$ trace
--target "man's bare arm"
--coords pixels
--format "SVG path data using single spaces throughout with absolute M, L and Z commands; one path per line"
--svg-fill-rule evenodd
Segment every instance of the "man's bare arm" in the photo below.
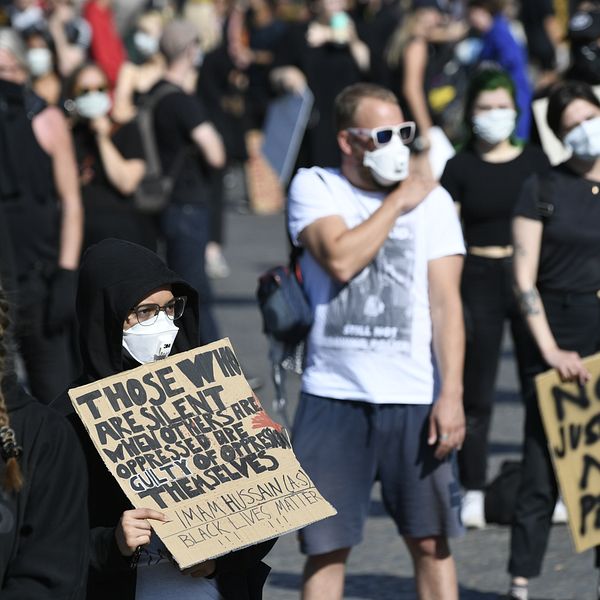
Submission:
M 379 207 L 370 217 L 354 228 L 348 228 L 341 216 L 328 216 L 317 220 L 305 228 L 299 235 L 301 243 L 333 278 L 343 283 L 347 282 L 371 262 L 386 240 L 398 217 L 413 208 L 423 200 L 437 184 L 432 181 L 416 177 L 410 177 L 384 199 Z
M 226 156 L 224 144 L 220 135 L 212 124 L 208 122 L 203 122 L 191 131 L 191 138 L 200 150 L 209 166 L 213 168 L 219 169 L 224 167 L 226 162 Z
M 462 303 L 460 293 L 460 281 L 464 257 L 457 255 L 443 257 L 430 261 L 428 265 L 428 273 L 434 349 L 441 377 L 442 385 L 440 394 L 432 409 L 428 441 L 430 445 L 438 443 L 435 455 L 439 460 L 454 449 L 462 446 L 465 433 L 465 424 L 463 404 L 463 373 L 465 340 Z

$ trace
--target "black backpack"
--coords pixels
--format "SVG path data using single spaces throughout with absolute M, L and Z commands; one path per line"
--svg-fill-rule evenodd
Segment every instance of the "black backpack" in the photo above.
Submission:
M 163 83 L 158 89 L 146 95 L 139 106 L 136 121 L 142 141 L 146 166 L 145 174 L 134 194 L 134 203 L 138 211 L 149 214 L 155 214 L 161 212 L 168 204 L 174 185 L 176 177 L 182 165 L 188 148 L 181 149 L 167 174 L 163 172 L 154 129 L 154 115 L 156 107 L 163 98 L 173 93 L 180 92 L 180 88 L 170 83 Z

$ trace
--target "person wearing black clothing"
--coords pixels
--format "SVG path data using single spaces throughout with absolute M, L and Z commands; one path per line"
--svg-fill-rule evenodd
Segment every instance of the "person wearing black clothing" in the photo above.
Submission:
M 556 50 L 553 40 L 550 35 L 550 28 L 554 26 L 555 14 L 555 9 L 552 0 L 529 0 L 520 4 L 520 19 L 523 24 L 527 38 L 529 55 L 533 59 L 537 62 L 543 71 L 553 71 L 556 67 Z
M 111 106 L 106 76 L 98 66 L 92 63 L 88 63 L 78 69 L 73 75 L 69 92 L 69 104 L 72 109 L 73 135 L 85 212 L 84 249 L 108 237 L 123 239 L 144 245 L 154 250 L 156 246 L 156 234 L 154 220 L 150 216 L 141 214 L 136 210 L 132 195 L 142 179 L 145 169 L 144 152 L 137 124 L 132 121 L 116 128 L 108 116 Z
M 521 308 L 535 342 L 525 358 L 528 384 L 524 392 L 526 414 L 521 483 L 517 497 L 511 536 L 509 571 L 512 577 L 510 596 L 519 600 L 527 600 L 528 579 L 539 575 L 549 535 L 552 512 L 557 496 L 557 485 L 538 408 L 534 377 L 550 368 L 555 368 L 563 380 L 588 381 L 589 375 L 580 358 L 600 350 L 600 132 L 600 102 L 589 85 L 579 82 L 566 82 L 554 89 L 549 98 L 547 121 L 554 134 L 573 151 L 572 158 L 543 175 L 532 175 L 525 183 L 516 206 L 513 227 L 515 250 L 514 273 Z M 597 547 L 596 566 L 600 567 L 600 554 Z
M 465 147 L 447 163 L 441 182 L 459 206 L 468 250 L 461 285 L 467 335 L 464 374 L 464 404 L 467 427 L 465 441 L 459 455 L 460 480 L 466 492 L 463 502 L 462 519 L 467 528 L 485 526 L 483 494 L 486 482 L 488 439 L 494 396 L 494 388 L 505 321 L 509 320 L 517 357 L 520 381 L 524 379 L 522 351 L 528 343 L 529 333 L 519 311 L 512 289 L 512 257 L 511 220 L 515 202 L 522 184 L 531 173 L 541 173 L 549 168 L 548 160 L 540 149 L 530 146 L 517 146 L 511 141 L 516 117 L 514 85 L 508 74 L 495 68 L 479 71 L 471 80 L 466 99 L 465 125 L 470 135 Z
M 275 86 L 286 91 L 300 93 L 307 85 L 314 96 L 313 113 L 310 120 L 301 152 L 301 163 L 309 166 L 338 167 L 340 160 L 334 123 L 334 100 L 343 89 L 364 79 L 369 71 L 370 61 L 369 49 L 358 36 L 352 19 L 346 12 L 346 0 L 318 0 L 315 4 L 315 17 L 307 24 L 291 26 L 275 52 L 275 62 L 271 77 Z
M 88 530 L 86 508 L 86 475 L 84 459 L 73 431 L 65 419 L 29 396 L 18 382 L 13 369 L 12 353 L 8 339 L 9 327 L 7 293 L 0 279 L 0 482 L 0 548 L 0 597 L 4 600 L 46 600 L 50 598 L 61 598 L 65 600 L 84 600 L 88 552 Z M 1 272 L 10 279 L 7 256 L 3 253 L 0 257 Z
M 165 27 L 160 44 L 161 50 L 167 61 L 167 71 L 165 77 L 148 93 L 152 94 L 162 86 L 171 85 L 175 91 L 166 95 L 158 102 L 154 114 L 155 134 L 164 173 L 174 171 L 175 182 L 169 204 L 161 218 L 161 231 L 166 241 L 167 263 L 187 280 L 199 294 L 201 307 L 200 328 L 202 341 L 206 343 L 219 339 L 218 328 L 212 313 L 212 295 L 210 283 L 206 274 L 204 261 L 206 246 L 210 238 L 209 230 L 210 216 L 208 201 L 211 192 L 210 177 L 214 170 L 223 168 L 225 164 L 225 150 L 221 137 L 209 120 L 205 109 L 198 98 L 184 90 L 186 83 L 195 70 L 201 52 L 196 29 L 186 21 L 174 20 Z
M 576 3 L 574 11 L 569 21 L 568 30 L 568 38 L 570 43 L 571 65 L 566 74 L 567 78 L 583 81 L 591 85 L 596 85 L 600 83 L 600 0 L 583 0 Z
M 178 329 L 171 353 L 183 352 L 199 346 L 198 331 L 199 306 L 197 293 L 152 252 L 140 246 L 116 239 L 107 239 L 89 249 L 83 257 L 77 300 L 81 350 L 84 364 L 83 375 L 75 384 L 86 384 L 139 366 L 140 362 L 133 358 L 132 352 L 145 362 L 150 362 L 124 343 L 124 332 L 134 329 L 140 318 L 136 310 L 139 306 L 155 302 L 167 312 L 159 311 L 157 318 L 172 328 Z M 154 587 L 163 584 L 166 577 L 178 599 L 218 597 L 227 600 L 254 600 L 261 597 L 263 584 L 269 569 L 261 561 L 275 542 L 267 542 L 238 551 L 201 565 L 204 574 L 210 575 L 212 594 L 192 594 L 193 580 L 169 564 L 161 563 L 160 573 L 151 566 L 141 568 L 148 558 L 144 553 L 140 558 L 137 569 L 131 567 L 131 556 L 138 545 L 144 546 L 146 555 L 159 557 L 162 544 L 154 535 L 148 547 L 149 532 L 144 531 L 139 541 L 131 541 L 131 532 L 140 528 L 149 529 L 146 518 L 160 518 L 160 513 L 146 509 L 130 510 L 130 504 L 117 482 L 107 469 L 65 395 L 55 406 L 68 415 L 77 431 L 87 459 L 90 489 L 88 498 L 91 533 L 91 556 L 87 600 L 104 600 L 111 598 L 145 600 L 150 580 Z M 184 309 L 176 303 L 185 296 Z M 148 327 L 142 337 L 149 339 Z M 176 304 L 173 312 L 167 307 Z
M 26 369 L 29 389 L 38 400 L 49 404 L 75 376 L 76 360 L 71 345 L 70 330 L 73 324 L 76 281 L 83 229 L 83 216 L 72 142 L 64 116 L 58 108 L 48 106 L 27 87 L 28 71 L 24 43 L 14 30 L 0 28 L 0 196 L 15 256 L 19 292 L 15 334 Z

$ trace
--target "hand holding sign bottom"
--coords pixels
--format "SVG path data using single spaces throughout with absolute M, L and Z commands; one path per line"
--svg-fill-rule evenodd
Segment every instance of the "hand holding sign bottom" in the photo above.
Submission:
M 152 519 L 164 522 L 168 522 L 168 518 L 162 513 L 152 509 L 142 508 L 125 511 L 122 515 L 120 520 L 115 530 L 115 536 L 117 545 L 121 554 L 126 557 L 132 556 L 137 547 L 147 545 L 150 541 L 152 529 L 147 519 Z

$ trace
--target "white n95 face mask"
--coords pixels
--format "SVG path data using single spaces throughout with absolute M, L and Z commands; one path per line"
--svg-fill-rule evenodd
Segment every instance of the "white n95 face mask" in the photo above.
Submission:
M 517 113 L 514 109 L 493 109 L 482 113 L 473 117 L 473 131 L 476 136 L 490 144 L 497 144 L 509 138 L 515 129 Z
M 99 91 L 93 91 L 77 97 L 74 102 L 77 113 L 82 117 L 86 119 L 95 119 L 105 116 L 110 111 L 112 104 L 110 97 L 107 92 Z
M 159 40 L 143 31 L 138 31 L 133 35 L 133 40 L 135 47 L 144 58 L 149 58 L 158 52 L 159 48 Z
M 403 144 L 398 135 L 393 135 L 392 139 L 387 144 L 372 151 L 364 152 L 363 165 L 369 168 L 373 177 L 378 184 L 388 187 L 400 182 L 408 177 L 409 173 L 409 166 L 410 152 L 407 146 Z
M 570 131 L 564 138 L 564 145 L 571 149 L 574 155 L 585 160 L 594 160 L 600 157 L 600 116 L 592 119 L 584 121 Z
M 27 61 L 30 72 L 33 77 L 39 77 L 47 74 L 52 70 L 53 60 L 51 51 L 47 48 L 30 48 L 27 53 Z
M 123 332 L 122 345 L 136 361 L 142 364 L 150 363 L 168 357 L 172 349 L 174 342 L 179 330 L 172 320 L 167 317 L 165 313 L 161 311 L 158 316 L 156 322 L 151 325 L 142 325 L 138 323 L 129 329 Z

